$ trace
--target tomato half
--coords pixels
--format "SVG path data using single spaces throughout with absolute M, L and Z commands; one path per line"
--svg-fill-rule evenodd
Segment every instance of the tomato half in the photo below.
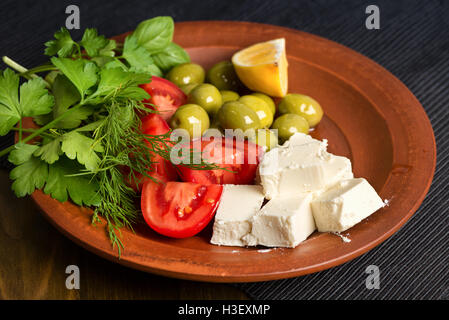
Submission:
M 169 120 L 179 106 L 186 104 L 187 100 L 187 97 L 182 90 L 173 83 L 165 79 L 156 76 L 152 76 L 151 82 L 139 86 L 144 89 L 152 98 L 143 101 L 147 104 L 153 104 L 160 114 L 164 120 Z M 148 105 L 151 109 L 153 106 Z
M 252 184 L 255 178 L 258 165 L 263 152 L 261 147 L 249 141 L 239 141 L 235 139 L 224 138 L 222 139 L 208 139 L 202 138 L 201 143 L 201 152 L 203 152 L 203 158 L 208 162 L 217 164 L 221 168 L 226 168 L 227 170 L 220 169 L 214 170 L 195 170 L 183 165 L 177 165 L 182 181 L 191 182 L 207 185 L 214 184 Z M 193 148 L 196 150 L 194 142 L 192 142 Z
M 176 238 L 183 238 L 193 236 L 202 230 L 212 219 L 218 207 L 222 192 L 223 187 L 219 185 L 211 185 L 207 186 L 193 183 L 176 182 L 156 183 L 148 179 L 144 184 L 142 192 L 141 205 L 143 216 L 147 224 L 155 231 L 163 235 Z
M 171 162 L 156 154 L 152 154 L 152 161 L 154 162 L 151 169 L 147 173 L 152 177 L 162 182 L 173 181 L 178 180 L 178 175 L 176 169 Z M 170 128 L 166 121 L 158 114 L 152 113 L 142 118 L 142 123 L 141 130 L 143 134 L 156 135 L 161 135 L 170 131 Z M 135 173 L 135 179 L 129 179 L 129 168 L 124 168 L 122 172 L 128 181 L 128 184 L 138 193 L 142 188 L 144 183 L 148 178 L 139 173 Z
M 152 159 L 155 163 L 153 164 L 154 168 L 153 172 L 150 175 L 164 182 L 169 181 L 174 181 L 178 180 L 178 175 L 176 169 L 170 161 L 165 159 L 159 155 L 154 154 Z M 152 135 L 160 135 L 165 134 L 170 131 L 170 128 L 166 121 L 158 114 L 149 114 L 142 119 L 142 133 Z
M 150 113 L 141 119 L 141 129 L 142 133 L 152 135 L 162 135 L 167 133 L 171 130 L 167 122 L 158 114 L 154 113 Z

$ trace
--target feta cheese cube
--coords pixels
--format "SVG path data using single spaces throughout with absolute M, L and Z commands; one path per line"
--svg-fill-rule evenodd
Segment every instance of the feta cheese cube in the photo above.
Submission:
M 311 204 L 313 215 L 319 232 L 341 232 L 350 228 L 376 211 L 385 205 L 374 189 L 364 178 L 342 180 L 318 196 Z
M 327 141 L 322 142 L 311 138 L 310 139 L 294 135 L 294 139 L 289 141 L 287 145 L 273 149 L 266 153 L 262 161 L 259 166 L 259 175 L 266 199 L 272 199 L 280 196 L 284 197 L 293 196 L 299 193 L 318 191 L 322 189 L 330 186 L 342 179 L 353 178 L 351 161 L 345 157 L 332 155 L 326 151 Z
M 296 247 L 299 243 L 303 241 L 316 230 L 310 204 L 312 200 L 311 192 L 291 197 L 280 197 L 270 200 L 253 218 L 251 235 L 255 238 L 258 244 L 270 247 Z
M 324 150 L 328 149 L 327 148 L 327 140 L 325 139 L 322 141 L 312 138 L 310 135 L 298 132 L 294 134 L 281 146 L 284 147 L 290 147 L 302 145 L 312 143 L 316 143 L 321 145 Z
M 254 239 L 249 235 L 252 228 L 252 222 L 251 218 L 259 211 L 264 201 L 264 197 L 261 187 L 256 185 L 224 185 L 223 191 L 219 206 L 217 210 L 213 227 L 213 234 L 211 240 L 212 244 L 231 246 L 241 246 L 254 245 Z

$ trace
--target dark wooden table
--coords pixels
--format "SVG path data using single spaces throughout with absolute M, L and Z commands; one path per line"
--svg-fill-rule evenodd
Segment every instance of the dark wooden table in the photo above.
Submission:
M 42 216 L 34 202 L 28 197 L 19 199 L 12 193 L 7 171 L 0 170 L 0 299 L 248 299 L 245 293 L 230 285 L 186 281 L 162 277 L 130 269 L 108 261 L 96 256 L 73 243 L 60 233 Z M 80 272 L 80 290 L 68 290 L 65 285 L 67 275 L 65 271 L 68 265 L 78 265 Z

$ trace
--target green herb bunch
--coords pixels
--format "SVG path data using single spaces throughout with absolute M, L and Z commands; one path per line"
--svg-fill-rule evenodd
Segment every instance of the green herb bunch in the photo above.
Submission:
M 125 166 L 130 168 L 129 179 L 138 173 L 148 177 L 152 166 L 152 155 L 157 154 L 169 160 L 170 148 L 167 135 L 157 136 L 145 136 L 140 131 L 140 114 L 151 111 L 141 102 L 151 97 L 138 85 L 150 82 L 151 76 L 161 76 L 175 65 L 189 61 L 189 56 L 181 47 L 172 42 L 174 27 L 171 17 L 158 17 L 141 22 L 132 34 L 126 37 L 123 45 L 99 35 L 95 29 L 86 29 L 80 42 L 75 42 L 64 27 L 54 35 L 55 39 L 46 43 L 45 54 L 51 57 L 49 63 L 28 70 L 7 57 L 2 60 L 15 71 L 8 68 L 0 73 L 0 136 L 14 130 L 18 132 L 18 143 L 1 151 L 0 156 L 9 155 L 8 159 L 15 167 L 10 174 L 13 190 L 18 197 L 28 195 L 38 189 L 63 203 L 70 198 L 77 205 L 94 207 L 93 223 L 99 221 L 99 216 L 104 217 L 107 223 L 107 231 L 113 246 L 117 246 L 119 253 L 123 245 L 120 240 L 120 227 L 131 227 L 138 217 L 138 209 L 134 206 L 135 192 L 127 184 L 121 168 Z M 23 128 L 22 119 L 30 116 L 39 127 L 35 129 Z M 25 79 L 21 84 L 20 76 Z

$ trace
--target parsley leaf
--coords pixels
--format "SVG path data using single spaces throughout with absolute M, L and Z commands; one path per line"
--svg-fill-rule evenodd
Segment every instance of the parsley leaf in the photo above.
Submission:
M 104 48 L 109 44 L 109 40 L 104 37 L 103 35 L 99 36 L 96 29 L 91 28 L 87 28 L 84 33 L 82 39 L 80 43 L 83 46 L 87 53 L 90 57 L 94 57 L 99 55 L 99 51 Z
M 52 40 L 45 43 L 46 48 L 44 53 L 49 56 L 57 55 L 60 57 L 68 57 L 72 55 L 75 45 L 76 47 L 76 42 L 72 39 L 70 34 L 66 28 L 63 27 L 58 31 L 54 34 L 55 40 Z
M 157 66 L 165 72 L 169 71 L 172 68 L 177 65 L 190 62 L 190 57 L 184 49 L 178 45 L 174 43 L 170 43 L 164 50 L 154 55 L 153 56 L 154 61 Z
M 39 157 L 44 161 L 50 164 L 52 164 L 57 161 L 62 153 L 63 153 L 61 149 L 61 143 L 62 139 L 63 138 L 59 137 L 52 140 L 48 139 L 44 139 L 43 145 L 33 152 L 33 156 Z
M 111 62 L 119 62 L 119 60 L 118 59 L 114 59 L 115 53 L 114 49 L 116 49 L 116 44 L 115 40 L 109 40 L 108 44 L 103 48 L 99 50 L 98 55 L 99 56 L 92 57 L 92 59 L 91 60 L 95 62 L 100 68 Z M 125 68 L 127 67 L 123 65 Z
M 10 154 L 9 159 L 15 166 L 10 175 L 14 181 L 12 187 L 17 196 L 23 196 L 31 193 L 38 188 L 60 201 L 67 201 L 70 197 L 75 204 L 97 206 L 93 216 L 94 222 L 100 213 L 106 220 L 109 236 L 113 245 L 123 246 L 117 232 L 121 227 L 130 226 L 136 220 L 135 193 L 127 184 L 120 167 L 125 165 L 137 173 L 145 174 L 152 163 L 151 154 L 153 149 L 168 157 L 169 147 L 166 154 L 159 148 L 160 140 L 149 136 L 143 139 L 140 130 L 139 110 L 146 110 L 143 101 L 150 96 L 139 86 L 150 81 L 152 75 L 160 76 L 176 65 L 190 61 L 188 54 L 180 47 L 172 43 L 174 23 L 171 17 L 158 17 L 141 22 L 133 34 L 127 37 L 123 46 L 98 34 L 95 29 L 86 29 L 80 42 L 75 42 L 64 27 L 54 34 L 54 39 L 46 43 L 45 55 L 50 56 L 51 63 L 29 69 L 25 76 L 33 79 L 20 85 L 19 76 L 10 70 L 0 72 L 0 134 L 5 134 L 24 117 L 30 116 L 42 127 L 21 129 L 20 134 L 25 130 L 31 133 L 15 145 L 0 151 L 0 155 Z M 19 72 L 27 69 L 5 56 L 5 63 Z M 45 81 L 36 76 L 39 72 L 48 72 Z M 24 143 L 40 136 L 33 146 Z M 43 83 L 52 88 L 49 93 Z
M 80 59 L 74 60 L 66 58 L 58 58 L 54 57 L 50 60 L 56 67 L 60 69 L 63 74 L 72 82 L 79 92 L 81 97 L 84 97 L 88 89 L 95 85 L 97 81 L 97 68 L 95 63 L 89 61 L 84 59 Z
M 34 116 L 46 114 L 50 112 L 54 104 L 54 98 L 50 95 L 45 87 L 45 83 L 42 78 L 36 78 L 26 82 L 20 86 L 20 101 L 19 110 L 21 110 L 22 117 L 27 116 L 33 117 Z
M 108 69 L 121 68 L 121 69 L 126 71 L 129 69 L 124 63 L 117 59 L 115 59 L 108 62 L 103 65 L 103 69 Z
M 116 61 L 114 58 L 106 56 L 99 56 L 91 58 L 91 61 L 95 62 L 98 67 L 101 68 L 105 66 L 107 64 Z
M 80 165 L 66 157 L 60 157 L 62 158 L 49 167 L 47 182 L 44 189 L 44 193 L 49 194 L 55 199 L 62 202 L 67 201 L 69 195 L 73 202 L 78 205 L 83 206 L 83 205 L 90 206 L 90 205 L 97 206 L 101 203 L 101 199 L 98 193 L 99 186 L 97 180 L 93 180 L 91 175 L 77 175 L 83 169 Z
M 19 78 L 14 72 L 7 68 L 3 73 L 3 77 L 0 73 L 0 135 L 6 135 L 10 130 L 21 118 L 20 113 L 17 107 L 19 103 L 17 93 L 18 88 L 19 84 Z
M 7 69 L 3 72 L 3 76 L 0 72 L 0 135 L 4 135 L 10 131 L 11 129 L 22 117 L 42 115 L 49 113 L 54 103 L 54 99 L 45 88 L 45 82 L 40 78 L 36 78 L 28 81 L 21 85 L 19 91 L 19 76 L 9 69 Z
M 142 73 L 143 72 L 150 76 L 155 76 L 162 77 L 163 75 L 163 73 L 157 65 L 153 64 L 149 65 L 148 65 L 143 68 L 131 67 L 130 70 L 138 73 Z
M 77 89 L 67 77 L 63 75 L 58 75 L 55 79 L 54 83 L 52 87 L 52 91 L 55 99 L 55 105 L 53 109 L 53 118 L 56 118 L 67 111 L 69 107 L 76 103 L 80 100 L 80 95 Z M 93 107 L 89 106 L 81 106 L 77 111 L 72 113 L 70 117 L 66 117 L 57 122 L 54 127 L 62 129 L 72 129 L 77 127 L 81 124 L 82 120 L 88 119 L 86 118 L 93 113 Z
M 143 46 L 139 46 L 135 37 L 134 36 L 130 36 L 125 39 L 123 50 L 123 56 L 129 64 L 132 71 L 143 72 L 153 75 L 158 76 L 162 76 L 162 73 L 159 68 L 155 65 L 150 53 Z
M 38 147 L 35 145 L 26 144 L 22 143 L 19 143 L 15 145 L 15 149 L 10 153 L 8 157 L 8 161 L 15 165 L 19 165 L 24 163 L 24 162 L 28 161 L 31 156 L 35 151 Z
M 44 187 L 44 193 L 49 194 L 54 198 L 62 202 L 67 201 L 69 195 L 73 202 L 78 205 L 97 206 L 102 202 L 98 192 L 99 186 L 97 180 L 93 180 L 91 175 L 77 175 L 82 171 L 82 167 L 75 162 L 65 157 L 63 157 L 51 165 L 34 156 L 39 147 L 34 145 L 19 143 L 16 147 L 10 154 L 8 160 L 17 166 L 10 172 L 10 178 L 14 180 L 12 188 L 17 197 L 21 197 L 33 193 L 36 189 L 40 189 Z
M 173 37 L 174 29 L 174 23 L 172 18 L 168 16 L 160 16 L 162 17 L 157 17 L 141 22 L 136 28 L 131 37 L 135 37 L 138 45 L 142 46 L 148 50 L 151 54 L 161 51 L 171 43 Z
M 41 115 L 37 116 L 33 118 L 34 121 L 37 125 L 42 126 L 46 125 L 48 123 L 53 120 L 53 116 L 52 113 L 47 113 L 49 114 Z
M 145 74 L 126 71 L 119 67 L 118 68 L 102 69 L 100 75 L 100 79 L 97 90 L 92 96 L 102 96 L 119 95 L 122 97 L 130 97 L 131 93 L 134 99 L 142 100 L 147 99 L 150 97 L 146 91 L 138 86 L 138 85 L 146 83 L 149 81 L 149 76 Z
M 55 100 L 55 106 L 53 111 L 59 114 L 64 112 L 68 107 L 74 104 L 80 100 L 80 95 L 77 89 L 67 77 L 63 75 L 59 74 L 55 79 L 52 88 L 52 92 L 54 96 Z
M 108 40 L 108 42 L 106 46 L 101 49 L 100 49 L 98 54 L 99 56 L 108 57 L 113 57 L 115 56 L 115 52 L 114 49 L 116 49 L 117 45 L 115 40 Z
M 18 198 L 32 193 L 36 189 L 42 188 L 48 176 L 48 166 L 45 162 L 38 158 L 33 156 L 33 153 L 37 150 L 38 146 L 20 143 L 16 145 L 15 150 L 11 151 L 8 160 L 16 166 L 10 173 L 10 177 L 13 181 L 12 189 Z
M 105 120 L 106 119 L 101 119 L 94 122 L 91 122 L 83 126 L 76 129 L 74 129 L 78 132 L 82 132 L 95 131 Z
M 66 155 L 70 159 L 77 159 L 79 163 L 83 164 L 90 171 L 95 171 L 98 167 L 100 160 L 96 152 L 103 152 L 103 148 L 101 144 L 97 143 L 96 145 L 94 140 L 82 134 L 75 131 L 71 131 L 63 136 L 62 142 L 61 149 Z

